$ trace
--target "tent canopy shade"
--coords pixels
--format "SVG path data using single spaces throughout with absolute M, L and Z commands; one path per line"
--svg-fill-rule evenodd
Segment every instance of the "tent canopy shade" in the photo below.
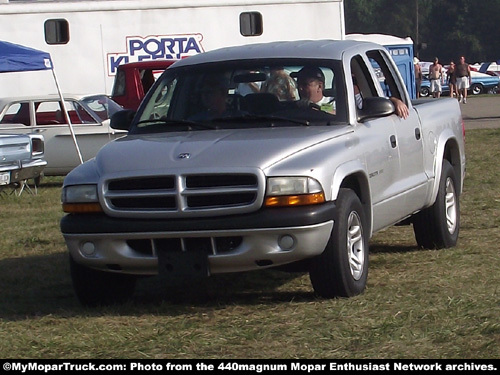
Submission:
M 49 53 L 23 46 L 4 41 L 0 41 L 0 72 L 18 72 L 25 71 L 48 70 L 53 67 L 50 55 Z
M 68 124 L 77 153 L 81 163 L 83 163 L 83 160 L 66 107 L 64 99 L 60 89 L 51 58 L 49 53 L 34 49 L 24 46 L 4 41 L 0 41 L 0 73 L 22 72 L 29 71 L 51 70 L 53 75 L 55 84 L 57 88 L 61 102 L 62 108 L 68 121 Z

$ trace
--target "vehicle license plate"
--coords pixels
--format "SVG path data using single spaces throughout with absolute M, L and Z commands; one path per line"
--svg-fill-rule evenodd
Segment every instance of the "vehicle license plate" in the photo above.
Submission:
M 10 184 L 10 172 L 0 172 L 0 185 L 6 185 Z
M 204 279 L 209 276 L 209 271 L 208 256 L 206 252 L 202 250 L 198 251 L 166 251 L 158 248 L 158 258 L 159 276 L 169 284 L 194 280 Z

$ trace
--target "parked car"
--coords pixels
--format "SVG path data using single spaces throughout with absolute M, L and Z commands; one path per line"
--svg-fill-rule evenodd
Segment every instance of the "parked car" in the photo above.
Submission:
M 491 62 L 489 63 L 482 63 L 479 69 L 478 70 L 479 72 L 487 74 L 491 76 L 495 76 L 500 77 L 500 65 L 495 62 Z M 500 93 L 500 92 L 497 88 L 496 92 L 497 94 Z
M 17 184 L 21 184 L 25 181 L 32 179 L 38 181 L 41 174 L 47 163 L 44 159 L 44 139 L 42 135 L 30 134 L 32 135 L 16 134 L 0 134 L 0 191 L 3 187 Z
M 44 175 L 64 175 L 81 163 L 66 119 L 61 104 L 59 96 L 53 95 L 48 96 L 9 98 L 0 99 L 0 133 L 43 134 L 45 141 L 45 157 L 47 165 L 44 171 Z M 125 134 L 126 132 L 112 130 L 109 125 L 111 115 L 123 108 L 105 95 L 96 95 L 86 96 L 65 94 L 65 106 L 68 112 L 81 153 L 84 161 L 93 158 L 102 146 L 112 140 Z
M 473 95 L 478 95 L 484 93 L 496 92 L 500 82 L 500 77 L 482 73 L 474 71 L 471 71 L 472 82 L 468 92 Z M 420 92 L 420 96 L 423 97 L 431 96 L 430 85 L 430 80 L 428 79 L 428 75 L 424 75 L 424 79 L 422 80 Z M 442 94 L 449 94 L 449 87 L 446 81 L 442 86 Z

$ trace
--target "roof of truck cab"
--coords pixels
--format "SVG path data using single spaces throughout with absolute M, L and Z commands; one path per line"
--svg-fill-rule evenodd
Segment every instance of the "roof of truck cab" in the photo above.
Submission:
M 202 53 L 176 62 L 172 67 L 177 67 L 216 62 L 235 60 L 277 58 L 296 58 L 329 59 L 340 60 L 345 52 L 350 49 L 358 49 L 361 51 L 372 48 L 381 48 L 379 44 L 350 40 L 303 40 L 301 41 L 285 41 L 244 45 L 240 46 L 222 48 Z

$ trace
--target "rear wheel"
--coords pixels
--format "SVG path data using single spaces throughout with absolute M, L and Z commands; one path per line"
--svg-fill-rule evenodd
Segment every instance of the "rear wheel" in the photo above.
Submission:
M 435 249 L 451 247 L 455 246 L 458 240 L 460 221 L 458 185 L 454 170 L 449 161 L 444 159 L 439 189 L 435 203 L 430 207 L 416 214 L 413 220 L 414 231 L 417 242 L 420 247 L 428 249 Z
M 480 84 L 473 84 L 470 89 L 472 94 L 474 95 L 478 95 L 482 93 L 483 93 L 484 89 L 482 85 Z
M 330 239 L 323 253 L 312 259 L 309 272 L 311 281 L 316 294 L 326 298 L 343 297 L 349 297 L 357 295 L 363 292 L 366 286 L 368 271 L 368 243 L 366 229 L 366 220 L 362 205 L 357 195 L 350 189 L 341 189 L 337 201 L 338 218 L 334 225 Z
M 430 89 L 427 87 L 422 87 L 420 90 L 420 96 L 423 97 L 428 97 L 430 94 Z
M 75 262 L 70 255 L 70 269 L 73 286 L 77 297 L 82 305 L 92 307 L 103 305 L 119 304 L 127 301 L 132 295 L 135 288 L 136 277 L 132 276 L 94 270 L 79 264 Z

